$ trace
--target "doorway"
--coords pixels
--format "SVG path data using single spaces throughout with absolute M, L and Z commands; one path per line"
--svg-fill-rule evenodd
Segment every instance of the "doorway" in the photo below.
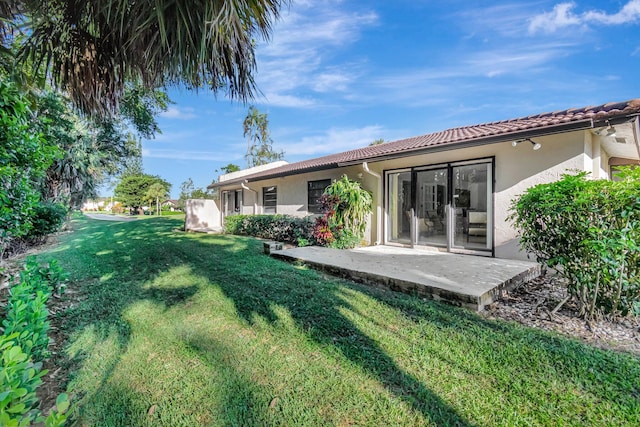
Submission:
M 387 204 L 386 242 L 404 245 L 437 247 L 453 252 L 478 252 L 484 255 L 493 253 L 493 159 L 468 161 L 386 172 Z

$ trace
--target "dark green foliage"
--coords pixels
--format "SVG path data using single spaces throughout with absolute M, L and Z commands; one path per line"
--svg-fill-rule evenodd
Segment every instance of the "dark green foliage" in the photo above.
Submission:
M 225 166 L 221 167 L 220 170 L 223 174 L 227 174 L 241 170 L 239 169 L 241 168 L 237 165 L 232 163 L 230 163 Z
M 322 217 L 316 218 L 312 235 L 318 245 L 327 246 L 339 249 L 345 249 L 352 248 L 361 243 L 366 227 L 366 220 L 372 209 L 372 195 L 361 187 L 359 182 L 350 180 L 344 174 L 339 180 L 335 180 L 328 186 L 320 200 L 321 207 L 324 213 Z
M 70 96 L 76 106 L 88 114 L 106 115 L 115 111 L 126 96 L 129 82 L 139 82 L 146 90 L 178 84 L 188 88 L 208 87 L 215 92 L 223 91 L 233 98 L 244 101 L 252 97 L 256 90 L 254 80 L 256 38 L 267 38 L 283 2 L 276 0 L 256 0 L 249 2 L 223 1 L 191 1 L 187 2 L 165 1 L 120 1 L 114 0 L 91 2 L 72 0 L 40 1 L 6 0 L 1 2 L 0 37 L 1 48 L 6 48 L 15 38 L 10 30 L 25 35 L 18 58 L 24 63 L 41 64 L 48 80 Z
M 311 217 L 306 217 L 302 218 L 285 215 L 233 215 L 225 218 L 225 232 L 229 234 L 246 235 L 295 244 L 298 244 L 299 239 L 303 239 L 307 241 L 314 241 L 312 235 L 313 221 Z
M 588 180 L 586 172 L 575 175 L 564 175 L 560 181 L 534 186 L 512 203 L 512 219 L 519 230 L 522 247 L 536 256 L 537 261 L 550 268 L 554 268 L 566 279 L 568 291 L 581 307 L 582 314 L 590 317 L 598 315 L 625 316 L 634 310 L 639 311 L 640 295 L 640 168 L 622 170 L 620 182 L 604 180 Z
M 21 274 L 19 283 L 11 287 L 9 299 L 6 308 L 6 315 L 3 323 L 4 331 L 0 339 L 0 348 L 2 355 L 0 370 L 0 426 L 26 426 L 44 422 L 49 426 L 63 425 L 67 417 L 66 412 L 70 405 L 66 394 L 61 394 L 57 400 L 57 410 L 52 412 L 46 419 L 41 416 L 35 389 L 42 383 L 41 377 L 48 371 L 42 369 L 42 360 L 48 355 L 47 348 L 49 340 L 46 334 L 49 326 L 46 304 L 53 289 L 61 289 L 67 274 L 52 260 L 48 266 L 40 265 L 34 257 L 29 257 Z
M 125 175 L 114 189 L 114 195 L 123 205 L 137 210 L 147 202 L 148 202 L 148 197 L 147 193 L 153 184 L 158 183 L 162 185 L 168 192 L 171 186 L 168 182 L 157 176 L 145 174 L 138 174 L 134 175 Z
M 32 219 L 33 228 L 29 234 L 29 237 L 40 238 L 44 237 L 47 235 L 58 231 L 65 222 L 68 212 L 68 208 L 64 205 L 60 203 L 54 203 L 47 202 L 36 205 L 35 207 Z
M 171 101 L 165 92 L 157 89 L 148 89 L 139 84 L 132 84 L 125 89 L 120 108 L 120 113 L 131 122 L 136 129 L 139 135 L 147 139 L 151 139 L 157 134 L 161 132 L 156 120 L 155 116 L 161 112 L 166 111 Z
M 56 149 L 47 143 L 32 129 L 30 121 L 31 115 L 27 98 L 11 83 L 0 77 L 0 259 L 14 239 L 23 238 L 33 229 L 32 217 L 39 200 L 39 191 L 37 183 L 44 175 L 45 171 L 56 157 L 58 153 Z
M 2 366 L 0 366 L 0 415 L 0 425 L 7 426 L 13 425 L 20 426 L 32 425 L 38 418 L 39 412 L 36 408 L 38 401 L 36 394 L 36 389 L 42 382 L 41 377 L 47 373 L 42 370 L 42 362 L 34 363 L 15 341 L 19 334 L 14 332 L 13 334 L 0 336 L 0 350 L 2 350 Z

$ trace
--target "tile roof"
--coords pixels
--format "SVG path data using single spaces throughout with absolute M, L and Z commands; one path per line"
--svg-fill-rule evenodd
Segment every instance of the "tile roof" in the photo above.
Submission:
M 375 161 L 390 157 L 401 157 L 428 151 L 446 149 L 450 145 L 450 149 L 473 145 L 481 145 L 521 138 L 553 134 L 576 129 L 584 129 L 605 126 L 607 121 L 626 121 L 640 114 L 640 98 L 627 101 L 545 113 L 519 118 L 455 128 L 429 134 L 361 148 L 321 157 L 288 164 L 275 168 L 242 177 L 241 179 L 212 184 L 213 187 L 237 183 L 244 180 L 253 181 L 333 168 L 368 161 Z

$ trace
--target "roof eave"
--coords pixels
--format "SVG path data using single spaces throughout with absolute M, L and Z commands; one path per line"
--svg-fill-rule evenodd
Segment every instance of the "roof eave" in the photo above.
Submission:
M 406 150 L 400 152 L 366 158 L 364 159 L 339 163 L 338 166 L 345 167 L 360 164 L 366 161 L 371 162 L 375 162 L 400 158 L 429 153 L 446 151 L 492 144 L 523 139 L 529 138 L 547 136 L 572 131 L 589 129 L 595 127 L 593 118 L 583 120 L 547 126 L 543 128 L 529 129 L 517 132 L 512 132 L 503 134 L 464 140 L 459 142 L 439 144 L 435 145 Z M 626 117 L 624 121 L 629 120 Z
M 329 164 L 302 169 L 258 176 L 254 178 L 248 177 L 243 177 L 235 180 L 225 181 L 211 184 L 206 188 L 212 189 L 252 182 L 261 181 L 295 175 L 325 170 L 340 167 L 339 163 L 329 163 Z

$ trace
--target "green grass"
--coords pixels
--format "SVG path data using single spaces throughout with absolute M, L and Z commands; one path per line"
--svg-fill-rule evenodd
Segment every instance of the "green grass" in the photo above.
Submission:
M 250 238 L 172 232 L 183 223 L 176 218 L 152 218 L 124 223 L 74 219 L 75 231 L 62 237 L 60 245 L 40 257 L 54 257 L 68 270 L 85 298 L 62 315 L 70 338 L 65 352 L 73 373 L 69 384 L 77 402 L 75 417 L 79 424 L 93 426 L 138 425 L 192 426 L 197 425 L 432 425 L 486 426 L 505 425 L 640 425 L 640 360 L 631 356 L 597 349 L 551 334 L 503 322 L 485 320 L 472 312 L 400 294 L 378 290 L 323 275 L 315 271 L 278 261 L 261 254 L 261 243 Z

